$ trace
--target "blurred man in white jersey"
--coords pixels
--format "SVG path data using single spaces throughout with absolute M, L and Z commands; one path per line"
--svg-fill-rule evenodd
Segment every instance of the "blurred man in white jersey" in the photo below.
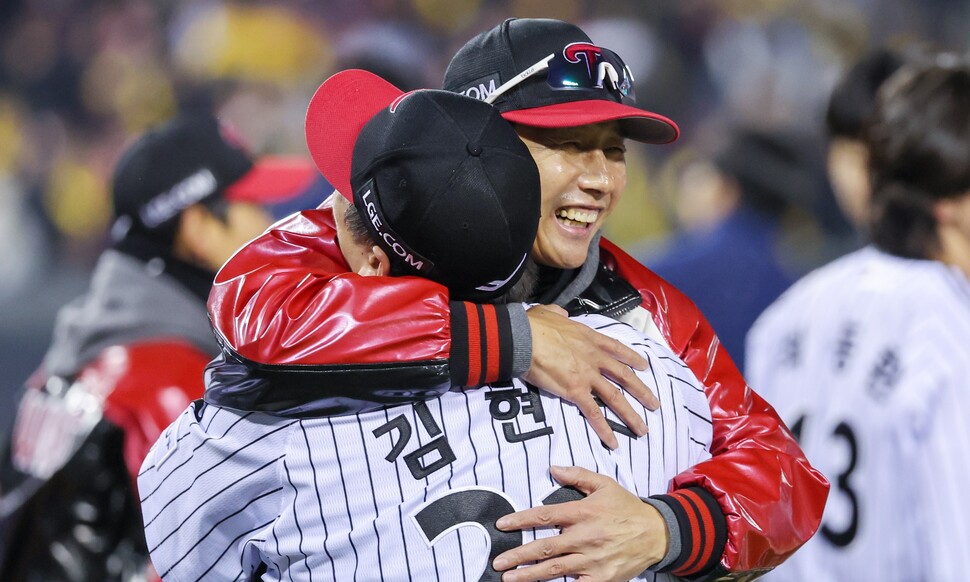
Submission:
M 759 319 L 749 336 L 747 371 L 752 385 L 760 390 L 790 425 L 808 455 L 833 483 L 820 532 L 774 573 L 774 580 L 801 580 L 907 582 L 929 580 L 945 582 L 965 579 L 965 549 L 970 546 L 970 500 L 965 494 L 966 468 L 970 466 L 970 433 L 965 424 L 970 411 L 970 169 L 970 62 L 944 53 L 919 64 L 905 65 L 881 87 L 866 134 L 870 155 L 871 198 L 868 209 L 870 245 L 814 273 L 785 294 Z M 785 385 L 785 392 L 770 390 Z
M 495 527 L 500 516 L 532 506 L 612 494 L 602 488 L 611 478 L 644 499 L 641 512 L 676 513 L 650 496 L 666 494 L 671 478 L 709 456 L 712 426 L 706 395 L 689 368 L 666 348 L 617 321 L 591 314 L 580 321 L 624 342 L 651 363 L 641 378 L 654 386 L 661 406 L 654 413 L 629 397 L 651 432 L 639 439 L 611 415 L 620 446 L 614 452 L 602 445 L 578 408 L 519 381 L 472 391 L 450 391 L 435 399 L 355 415 L 294 419 L 260 413 L 242 413 L 197 401 L 158 441 L 138 477 L 148 542 L 156 567 L 164 579 L 240 579 L 263 574 L 292 580 L 401 579 L 424 580 L 500 580 L 492 560 L 502 552 L 557 533 L 556 528 L 504 532 Z M 528 149 L 492 106 L 443 90 L 396 94 L 376 77 L 350 70 L 326 81 L 311 103 L 307 123 L 322 114 L 334 119 L 334 141 L 310 146 L 325 177 L 339 189 L 331 201 L 340 248 L 351 273 L 339 275 L 422 275 L 446 284 L 454 297 L 487 301 L 514 300 L 529 284 L 520 280 L 538 223 L 539 176 Z M 345 106 L 383 93 L 385 106 L 361 129 Z M 653 570 L 672 569 L 679 539 L 671 537 L 671 552 L 652 555 Z M 613 573 L 618 579 L 673 580 L 671 575 L 627 569 Z M 578 466 L 609 476 L 576 478 L 581 469 L 549 469 L 554 465 Z M 668 519 L 688 522 L 693 516 L 677 514 Z M 724 545 L 723 538 L 708 540 L 713 549 Z M 680 494 L 704 502 L 689 488 Z M 225 362 L 215 368 L 227 374 Z M 327 156 L 315 155 L 325 145 Z

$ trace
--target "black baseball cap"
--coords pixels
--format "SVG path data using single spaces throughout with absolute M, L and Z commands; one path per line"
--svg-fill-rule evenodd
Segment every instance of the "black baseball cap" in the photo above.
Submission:
M 214 116 L 204 113 L 191 113 L 179 116 L 143 134 L 122 155 L 115 168 L 112 191 L 116 222 L 112 232 L 117 240 L 132 232 L 140 232 L 160 241 L 169 242 L 173 239 L 180 213 L 190 206 L 220 197 L 230 201 L 245 201 L 268 205 L 280 202 L 302 191 L 318 175 L 309 159 L 296 156 L 268 156 L 254 161 L 234 133 Z
M 309 105 L 306 120 L 306 137 L 311 156 L 326 179 L 361 212 L 375 241 L 408 274 L 420 275 L 446 285 L 454 299 L 485 300 L 504 294 L 520 277 L 537 231 L 540 208 L 540 183 L 538 170 L 527 147 L 494 107 L 471 98 L 439 90 L 422 90 L 404 93 L 371 72 L 347 69 L 329 78 L 318 88 Z
M 589 37 L 576 25 L 553 19 L 509 19 L 501 24 L 472 38 L 453 57 L 445 73 L 443 89 L 493 103 L 507 120 L 529 126 L 550 128 L 569 127 L 619 120 L 625 137 L 645 143 L 668 143 L 677 139 L 680 130 L 672 120 L 644 109 L 637 103 L 632 74 L 620 57 L 608 49 L 594 45 Z

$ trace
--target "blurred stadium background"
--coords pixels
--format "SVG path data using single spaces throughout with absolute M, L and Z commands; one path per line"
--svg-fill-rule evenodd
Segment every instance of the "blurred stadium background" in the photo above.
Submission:
M 47 344 L 56 308 L 83 291 L 93 262 L 106 243 L 109 212 L 108 182 L 115 159 L 128 139 L 182 107 L 210 105 L 233 124 L 256 153 L 305 154 L 301 120 L 311 93 L 328 74 L 352 66 L 371 68 L 403 88 L 438 86 L 449 57 L 470 37 L 510 16 L 554 17 L 579 23 L 597 43 L 618 51 L 635 71 L 638 101 L 680 123 L 683 139 L 674 145 L 631 148 L 630 183 L 621 209 L 611 220 L 607 234 L 631 252 L 646 251 L 676 228 L 677 170 L 733 124 L 796 128 L 815 135 L 820 131 L 827 94 L 840 72 L 866 50 L 880 44 L 924 43 L 964 52 L 970 39 L 970 3 L 962 0 L 285 0 L 0 0 L 0 397 L 0 427 L 10 419 L 10 399 L 39 362 Z M 789 222 L 793 265 L 804 272 L 854 243 L 830 204 L 821 204 Z

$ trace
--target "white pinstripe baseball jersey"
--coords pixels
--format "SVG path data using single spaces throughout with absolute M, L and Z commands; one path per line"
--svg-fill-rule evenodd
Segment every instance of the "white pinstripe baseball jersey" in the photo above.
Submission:
M 607 475 L 641 497 L 667 492 L 669 481 L 685 469 L 708 458 L 712 432 L 709 406 L 702 388 L 688 368 L 667 349 L 622 323 L 599 316 L 576 318 L 626 343 L 650 359 L 650 368 L 640 376 L 655 389 L 662 407 L 651 413 L 631 399 L 649 425 L 649 435 L 638 439 L 616 422 L 620 447 L 612 452 L 603 447 L 575 407 L 520 383 L 466 391 L 453 391 L 431 401 L 352 416 L 296 420 L 255 413 L 244 414 L 196 403 L 169 427 L 146 458 L 138 481 L 147 537 L 155 567 L 166 581 L 245 580 L 261 571 L 263 580 L 471 580 L 500 580 L 490 563 L 500 552 L 555 532 L 549 530 L 503 533 L 493 527 L 499 516 L 540 504 L 575 499 L 579 494 L 560 488 L 548 474 L 550 464 L 582 466 Z M 643 580 L 671 580 L 671 576 L 644 573 Z
M 763 314 L 748 335 L 747 379 L 776 409 L 797 435 L 808 457 L 833 483 L 820 530 L 806 545 L 772 573 L 771 580 L 800 581 L 953 582 L 966 579 L 966 552 L 970 545 L 970 497 L 966 492 L 970 463 L 970 282 L 962 273 L 939 262 L 901 259 L 868 247 L 824 267 L 800 281 Z

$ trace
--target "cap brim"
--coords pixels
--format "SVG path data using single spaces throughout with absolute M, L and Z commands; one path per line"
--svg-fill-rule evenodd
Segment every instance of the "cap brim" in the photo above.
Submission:
M 350 184 L 351 166 L 354 146 L 361 130 L 372 117 L 402 95 L 402 91 L 378 76 L 366 71 L 352 69 L 337 73 L 322 83 L 311 99 L 306 114 L 305 131 L 308 148 L 314 163 L 329 183 L 349 200 L 354 199 Z
M 266 205 L 278 203 L 289 199 L 301 193 L 312 184 L 318 174 L 315 165 L 307 158 L 295 156 L 267 156 L 256 161 L 251 169 L 238 180 L 229 185 L 225 190 L 225 199 L 237 202 L 252 202 Z
M 657 114 L 619 103 L 603 100 L 583 100 L 504 112 L 502 116 L 508 121 L 528 126 L 548 128 L 573 127 L 616 120 L 620 121 L 625 137 L 642 143 L 661 144 L 673 142 L 679 137 L 680 131 L 678 127 L 672 120 Z

